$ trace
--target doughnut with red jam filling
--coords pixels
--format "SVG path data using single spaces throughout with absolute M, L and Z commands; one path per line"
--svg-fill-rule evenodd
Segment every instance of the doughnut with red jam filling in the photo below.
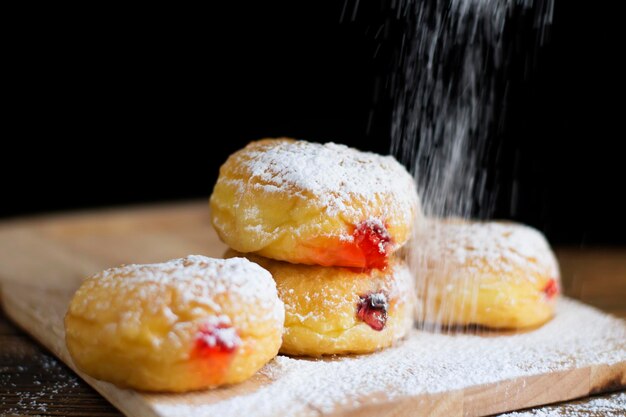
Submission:
M 475 325 L 498 329 L 519 329 L 536 327 L 548 321 L 554 314 L 555 302 L 560 292 L 560 275 L 557 261 L 547 241 L 539 231 L 520 224 L 500 222 L 472 222 L 455 219 L 437 220 L 428 220 L 419 234 L 412 260 L 416 266 L 417 285 L 419 304 L 417 321 L 446 326 L 458 326 Z
M 246 255 L 250 260 L 259 264 L 271 273 L 276 283 L 279 296 L 285 305 L 285 328 L 280 353 L 292 355 L 319 356 L 332 354 L 367 353 L 387 347 L 408 334 L 413 322 L 413 286 L 411 276 L 405 262 L 394 255 L 390 260 L 386 269 L 357 270 L 352 268 L 328 267 L 292 264 L 251 255 Z M 234 251 L 228 251 L 226 257 L 235 255 Z
M 288 139 L 266 139 L 253 142 L 231 155 L 221 168 L 219 177 L 210 200 L 212 221 L 221 239 L 231 248 L 241 253 L 253 253 L 269 258 L 300 264 L 349 267 L 367 269 L 384 269 L 390 256 L 409 239 L 414 224 L 422 219 L 414 181 L 406 169 L 390 156 L 383 156 L 332 143 L 320 144 Z
M 179 392 L 201 389 L 239 382 L 247 379 L 276 355 L 280 346 L 284 319 L 284 307 L 277 295 L 276 287 L 269 272 L 243 258 L 213 259 L 202 256 L 190 256 L 158 264 L 121 266 L 104 271 L 85 280 L 72 299 L 65 321 L 67 347 L 75 364 L 84 372 L 96 378 L 139 390 Z

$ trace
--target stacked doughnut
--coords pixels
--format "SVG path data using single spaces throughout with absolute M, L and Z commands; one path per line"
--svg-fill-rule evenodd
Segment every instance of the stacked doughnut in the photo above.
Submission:
M 266 139 L 254 142 L 230 156 L 222 167 L 210 201 L 213 224 L 220 237 L 232 250 L 229 255 L 242 254 L 267 269 L 276 281 L 279 297 L 285 304 L 285 327 L 281 352 L 294 355 L 321 356 L 319 355 L 369 352 L 388 346 L 406 334 L 412 323 L 412 281 L 406 263 L 396 254 L 410 237 L 414 224 L 422 219 L 416 189 L 411 175 L 392 157 L 363 152 L 335 143 L 320 144 L 288 139 Z

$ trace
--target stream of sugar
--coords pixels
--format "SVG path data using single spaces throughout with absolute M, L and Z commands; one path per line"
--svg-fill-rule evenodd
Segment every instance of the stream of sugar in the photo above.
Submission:
M 488 186 L 491 173 L 487 170 L 486 155 L 498 126 L 500 110 L 504 103 L 505 89 L 499 87 L 497 81 L 504 76 L 506 51 L 504 36 L 508 21 L 514 13 L 532 13 L 538 43 L 543 41 L 545 32 L 552 20 L 554 0 L 400 0 L 392 4 L 405 27 L 395 73 L 390 77 L 394 106 L 392 117 L 392 153 L 410 168 L 415 177 L 425 214 L 432 217 L 488 218 L 493 212 L 496 190 Z M 418 322 L 436 332 L 447 326 L 440 321 L 441 312 L 429 307 L 427 299 L 418 310 Z M 416 286 L 418 294 L 429 294 L 429 284 L 416 272 Z M 423 265 L 418 247 L 411 249 L 413 267 L 418 272 Z M 476 304 L 477 288 L 465 288 L 470 306 Z M 441 267 L 446 268 L 444 258 Z

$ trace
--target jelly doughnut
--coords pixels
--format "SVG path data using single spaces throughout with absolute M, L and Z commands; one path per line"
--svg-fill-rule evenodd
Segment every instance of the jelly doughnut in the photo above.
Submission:
M 363 152 L 345 146 L 332 143 L 320 144 L 288 139 L 264 139 L 249 144 L 229 157 L 220 169 L 220 174 L 210 200 L 213 224 L 221 239 L 231 248 L 244 253 L 254 253 L 270 258 L 301 264 L 366 268 L 384 268 L 389 256 L 406 242 L 410 236 L 415 221 L 422 218 L 414 182 L 410 174 L 392 157 Z
M 555 301 L 560 290 L 560 276 L 558 264 L 545 238 L 537 230 L 519 224 L 498 222 L 471 222 L 454 219 L 444 220 L 429 220 L 419 233 L 413 253 L 417 271 L 418 321 L 453 326 L 477 325 L 492 328 L 503 328 L 517 329 L 537 326 L 547 321 L 553 316 Z
M 407 334 L 413 323 L 413 286 L 411 276 L 405 262 L 393 256 L 385 270 L 374 269 L 366 271 L 337 267 L 325 267 L 293 264 L 250 255 L 246 255 L 254 262 L 258 263 L 270 272 L 276 282 L 279 296 L 285 305 L 285 328 L 280 353 L 292 355 L 319 356 L 332 354 L 367 353 L 387 347 Z
M 276 355 L 280 346 L 284 319 L 284 307 L 277 295 L 276 287 L 269 272 L 243 258 L 220 260 L 197 255 L 158 264 L 121 266 L 101 272 L 85 280 L 75 294 L 65 318 L 66 343 L 76 367 L 93 377 L 140 390 L 180 392 L 239 382 L 247 379 Z

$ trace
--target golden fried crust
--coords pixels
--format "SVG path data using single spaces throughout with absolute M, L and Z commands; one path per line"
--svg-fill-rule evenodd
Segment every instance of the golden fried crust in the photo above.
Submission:
M 422 218 L 414 182 L 409 173 L 394 159 L 330 143 L 324 145 L 288 139 L 265 139 L 251 143 L 229 157 L 222 167 L 210 201 L 213 224 L 221 239 L 232 248 L 242 253 L 255 253 L 269 258 L 310 265 L 360 267 L 383 267 L 387 257 L 407 241 L 415 221 Z
M 312 266 L 292 264 L 251 255 L 246 255 L 252 261 L 258 263 L 269 271 L 276 282 L 279 296 L 285 304 L 285 328 L 280 353 L 292 355 L 319 356 L 332 354 L 367 353 L 389 346 L 407 334 L 413 324 L 413 286 L 411 276 L 405 263 L 394 256 L 386 270 L 355 271 L 354 269 Z M 358 315 L 359 308 L 372 294 L 384 294 L 387 304 L 387 316 L 384 326 L 381 330 L 376 330 Z M 229 251 L 225 256 L 232 256 L 235 252 Z
M 160 264 L 123 266 L 105 271 L 85 280 L 74 296 L 65 318 L 66 344 L 75 364 L 83 371 L 93 377 L 140 390 L 181 392 L 239 382 L 248 378 L 276 355 L 280 345 L 284 319 L 284 306 L 278 298 L 274 282 L 267 271 L 245 259 L 217 260 L 197 255 Z
M 558 264 L 547 242 L 541 233 L 529 227 L 512 223 L 488 222 L 468 222 L 456 219 L 427 221 L 416 241 L 412 261 L 417 269 L 418 321 L 447 326 L 477 325 L 500 329 L 516 329 L 536 327 L 548 321 L 554 315 L 554 307 L 560 287 L 560 276 Z

